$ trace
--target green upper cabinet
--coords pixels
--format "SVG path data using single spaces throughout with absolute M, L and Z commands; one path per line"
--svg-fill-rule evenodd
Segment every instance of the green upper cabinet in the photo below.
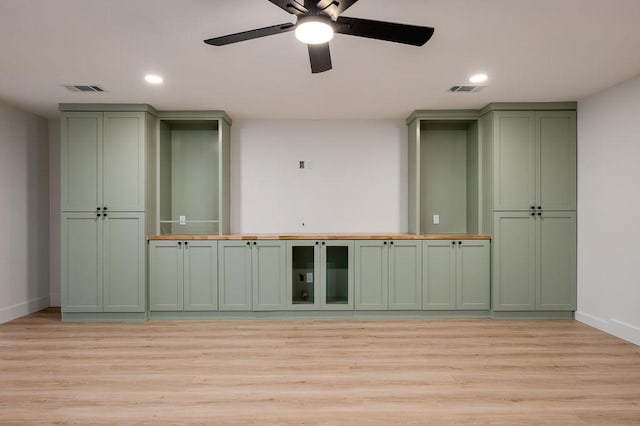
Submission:
M 95 211 L 106 207 L 110 211 L 145 211 L 145 157 L 146 113 L 126 111 L 120 112 L 86 112 L 64 111 L 62 115 L 61 130 L 61 211 Z
M 420 310 L 422 304 L 421 267 L 422 249 L 420 241 L 410 240 L 357 240 L 355 244 L 355 310 Z
M 576 309 L 576 212 L 552 211 L 545 211 L 540 213 L 518 212 L 495 212 L 494 219 L 493 309 L 497 311 L 531 311 L 538 310 L 571 311 Z
M 493 210 L 529 210 L 533 207 L 544 210 L 576 210 L 576 111 L 518 111 L 498 111 L 490 112 L 487 122 L 492 127 L 493 141 Z
M 490 243 L 486 240 L 429 240 L 423 242 L 423 310 L 488 310 L 490 306 Z
M 287 266 L 286 305 L 285 310 L 352 310 L 354 297 L 353 264 L 353 241 L 341 240 L 288 240 L 287 245 Z
M 217 241 L 197 240 L 193 241 L 156 240 L 149 242 L 149 298 L 151 311 L 217 311 L 218 290 L 217 285 Z
M 208 234 L 213 235 L 229 233 L 230 178 L 230 131 L 231 119 L 222 111 L 159 111 L 157 115 L 157 134 L 156 193 L 156 226 L 159 234 Z

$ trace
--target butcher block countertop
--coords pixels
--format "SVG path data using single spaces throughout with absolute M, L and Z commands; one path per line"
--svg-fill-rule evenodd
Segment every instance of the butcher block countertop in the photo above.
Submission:
M 239 234 L 217 235 L 185 235 L 173 234 L 148 236 L 147 240 L 491 240 L 491 235 L 473 234 L 421 234 L 417 235 L 411 234 L 380 234 L 355 233 L 351 234 Z

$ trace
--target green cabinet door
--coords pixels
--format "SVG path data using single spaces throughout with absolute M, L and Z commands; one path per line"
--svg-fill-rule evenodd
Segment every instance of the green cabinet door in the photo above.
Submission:
M 536 243 L 535 231 L 536 225 L 536 216 L 532 216 L 530 212 L 495 212 L 494 217 L 493 256 L 493 310 L 498 311 L 529 311 L 535 309 Z
M 423 279 L 422 308 L 425 310 L 452 310 L 456 308 L 456 293 L 455 276 L 456 272 L 455 249 L 455 241 L 449 240 L 427 240 L 423 242 L 422 273 Z
M 183 310 L 183 257 L 182 242 L 157 240 L 149 242 L 149 307 L 150 311 L 179 311 Z
M 494 169 L 494 210 L 528 210 L 535 204 L 535 178 L 536 174 L 535 141 L 535 116 L 533 112 L 523 111 L 498 111 L 494 113 L 493 120 L 494 147 L 493 151 L 494 157 L 493 165 Z
M 326 240 L 319 243 L 320 250 L 320 308 L 324 310 L 352 310 L 354 306 L 354 245 L 353 241 L 338 240 Z
M 388 270 L 388 242 L 377 240 L 357 240 L 355 243 L 355 304 L 354 306 L 356 310 L 388 310 L 388 283 L 389 279 Z
M 538 161 L 537 174 L 537 183 L 536 204 L 546 211 L 553 210 L 576 210 L 576 164 L 577 160 L 576 143 L 576 111 L 545 111 L 536 113 L 536 130 L 537 150 L 536 157 Z
M 490 307 L 490 242 L 485 240 L 461 240 L 456 248 L 456 308 L 460 310 L 488 310 Z
M 218 296 L 219 310 L 224 311 L 252 311 L 252 269 L 251 265 L 252 251 L 250 241 L 220 241 L 218 245 Z
M 199 240 L 183 241 L 183 254 L 184 288 L 183 292 L 184 308 L 185 311 L 214 311 L 218 309 L 218 272 L 217 264 L 218 260 L 217 251 L 217 241 Z
M 110 212 L 102 216 L 103 266 L 103 312 L 145 312 L 146 308 L 145 294 L 146 282 L 145 277 L 146 267 L 144 225 L 144 213 L 137 213 Z
M 61 119 L 61 210 L 71 212 L 78 211 L 93 212 L 102 204 L 102 158 L 103 134 L 103 113 L 91 112 L 74 112 L 72 113 L 63 113 Z
M 61 218 L 61 274 L 62 312 L 102 312 L 102 256 L 101 231 L 101 219 L 97 217 L 95 213 L 62 213 Z
M 252 282 L 253 292 L 253 311 L 279 310 L 285 306 L 285 290 L 286 280 L 285 276 L 286 266 L 286 241 L 253 241 L 251 247 Z
M 422 242 L 413 240 L 394 240 L 388 242 L 389 257 L 389 299 L 388 301 L 389 309 L 396 310 L 418 310 L 422 308 Z
M 537 279 L 536 310 L 572 311 L 576 309 L 576 248 L 577 244 L 576 237 L 576 212 L 545 212 L 536 219 L 537 229 Z
M 141 112 L 104 112 L 104 139 L 102 155 L 103 171 L 102 204 L 112 211 L 145 211 L 145 113 Z

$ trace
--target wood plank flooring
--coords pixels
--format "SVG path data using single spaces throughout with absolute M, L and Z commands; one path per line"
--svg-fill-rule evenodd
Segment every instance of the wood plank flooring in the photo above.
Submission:
M 518 321 L 496 320 L 254 320 L 156 321 L 144 323 L 61 323 L 57 311 L 48 310 L 0 325 L 0 425 L 9 424 L 251 424 L 440 425 L 456 424 L 523 425 L 533 424 L 576 425 L 640 424 L 640 348 L 572 320 Z

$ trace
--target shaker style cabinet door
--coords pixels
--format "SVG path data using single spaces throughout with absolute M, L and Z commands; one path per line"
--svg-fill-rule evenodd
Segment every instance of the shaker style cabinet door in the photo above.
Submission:
M 218 274 L 219 292 L 218 296 L 219 310 L 224 311 L 252 311 L 252 250 L 249 241 L 220 241 L 218 248 Z
M 422 242 L 413 240 L 395 240 L 389 242 L 389 310 L 420 310 L 422 307 Z
M 355 310 L 388 310 L 388 284 L 389 280 L 388 267 L 388 250 L 386 241 L 374 240 L 359 240 L 355 242 Z

